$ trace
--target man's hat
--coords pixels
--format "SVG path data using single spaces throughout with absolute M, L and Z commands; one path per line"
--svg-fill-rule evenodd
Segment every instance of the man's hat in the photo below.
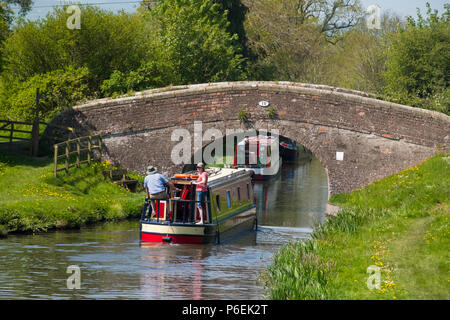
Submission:
M 204 168 L 204 164 L 201 162 L 197 164 L 197 168 Z
M 148 166 L 147 169 L 146 173 L 147 175 L 155 173 L 157 171 L 156 167 L 152 166 Z

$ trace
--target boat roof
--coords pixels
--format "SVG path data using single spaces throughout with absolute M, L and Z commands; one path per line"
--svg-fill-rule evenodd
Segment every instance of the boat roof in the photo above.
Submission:
M 248 176 L 250 177 L 253 173 L 252 169 L 242 168 L 229 168 L 211 167 L 206 169 L 208 176 L 208 186 L 213 187 L 225 183 L 229 182 L 235 179 L 243 177 Z M 188 172 L 184 174 L 192 174 L 197 175 L 197 172 Z M 172 180 L 177 180 L 176 178 L 172 178 Z
M 238 145 L 244 145 L 245 143 L 254 144 L 258 143 L 261 145 L 267 146 L 270 145 L 274 144 L 276 141 L 277 140 L 273 137 L 247 137 L 239 142 Z
M 208 178 L 208 186 L 213 187 L 223 183 L 226 183 L 232 180 L 242 177 L 248 176 L 250 177 L 253 173 L 252 169 L 242 168 L 223 168 L 213 167 L 208 170 L 214 170 L 214 173 L 209 173 Z

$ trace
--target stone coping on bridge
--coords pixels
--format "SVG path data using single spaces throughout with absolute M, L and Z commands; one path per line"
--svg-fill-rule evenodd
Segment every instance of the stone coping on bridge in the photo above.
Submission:
M 129 103 L 133 103 L 139 100 L 150 101 L 208 93 L 247 90 L 256 90 L 278 92 L 287 92 L 317 96 L 336 95 L 358 103 L 363 103 L 377 107 L 387 109 L 394 109 L 407 111 L 418 114 L 422 117 L 427 116 L 434 119 L 439 119 L 450 124 L 450 117 L 442 113 L 438 112 L 394 103 L 382 100 L 375 99 L 372 94 L 354 90 L 324 85 L 310 84 L 281 81 L 280 82 L 262 81 L 250 81 L 246 82 L 224 82 L 214 83 L 173 86 L 136 92 L 133 96 L 129 96 L 116 98 L 106 98 L 90 101 L 84 104 L 72 107 L 75 110 L 84 111 L 106 107 L 120 106 Z

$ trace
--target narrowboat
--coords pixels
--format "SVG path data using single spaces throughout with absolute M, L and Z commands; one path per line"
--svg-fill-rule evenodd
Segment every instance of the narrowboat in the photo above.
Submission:
M 279 139 L 270 136 L 266 137 L 260 137 L 247 137 L 238 143 L 235 150 L 234 161 L 233 167 L 243 168 L 247 168 L 254 171 L 253 180 L 265 180 L 277 176 L 280 171 L 282 160 L 279 154 Z
M 285 162 L 296 162 L 297 160 L 297 147 L 296 142 L 290 139 L 284 137 L 280 137 L 280 155 L 284 163 Z
M 254 202 L 251 178 L 253 172 L 242 168 L 214 168 L 206 170 L 208 175 L 208 188 L 206 200 L 201 203 L 204 215 L 204 224 L 195 224 L 200 218 L 196 200 L 195 185 L 191 185 L 191 181 L 195 181 L 198 177 L 194 172 L 175 175 L 170 179 L 180 191 L 171 192 L 168 200 L 155 201 L 155 212 L 152 217 L 148 217 L 147 211 L 151 206 L 149 200 L 144 206 L 140 226 L 141 242 L 161 242 L 181 244 L 196 244 L 219 243 L 224 239 L 240 233 L 255 229 L 257 225 L 256 206 Z

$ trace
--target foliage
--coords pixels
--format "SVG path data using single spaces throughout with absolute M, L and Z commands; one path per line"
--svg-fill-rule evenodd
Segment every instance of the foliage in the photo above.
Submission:
M 172 74 L 170 66 L 162 61 L 158 64 L 154 61 L 145 63 L 136 71 L 132 71 L 125 73 L 118 71 L 114 71 L 110 78 L 110 79 L 104 81 L 100 88 L 103 95 L 108 96 L 113 96 L 118 94 L 122 94 L 134 91 L 140 91 L 146 89 L 157 88 L 166 86 L 167 84 L 171 84 L 175 79 L 172 78 Z
M 49 117 L 66 108 L 70 107 L 80 100 L 99 97 L 100 85 L 104 80 L 108 79 L 113 71 L 120 72 L 137 69 L 146 53 L 145 44 L 145 30 L 142 26 L 143 21 L 139 14 L 113 13 L 94 7 L 82 7 L 82 30 L 69 30 L 66 25 L 67 15 L 63 8 L 57 8 L 44 19 L 36 21 L 19 21 L 12 34 L 5 42 L 4 55 L 4 70 L 0 84 L 0 114 L 17 119 L 29 120 L 34 111 L 36 87 L 39 87 L 47 99 L 41 100 L 44 106 L 43 115 Z
M 219 4 L 219 13 L 227 13 L 227 18 L 229 22 L 227 30 L 231 35 L 237 35 L 240 47 L 242 49 L 242 53 L 245 58 L 253 58 L 253 54 L 251 53 L 247 43 L 248 40 L 244 24 L 246 16 L 249 12 L 249 8 L 243 4 L 241 0 L 213 0 Z
M 5 71 L 4 75 L 8 80 L 15 79 L 23 81 L 37 74 L 42 74 L 56 70 L 64 69 L 70 66 L 76 69 L 87 67 L 91 76 L 90 90 L 95 91 L 103 80 L 108 79 L 113 70 L 124 71 L 138 67 L 142 58 L 145 54 L 145 49 L 142 44 L 145 31 L 141 24 L 139 15 L 122 13 L 116 14 L 95 7 L 83 6 L 81 10 L 82 20 L 82 28 L 78 30 L 68 29 L 66 23 L 68 15 L 63 8 L 56 8 L 43 19 L 36 21 L 19 21 L 11 37 L 7 39 L 4 50 L 5 58 Z
M 150 10 L 140 10 L 141 15 L 145 21 L 149 32 L 152 36 L 146 39 L 148 50 L 146 56 L 139 67 L 125 72 L 117 70 L 112 73 L 111 77 L 102 83 L 101 90 L 104 95 L 113 95 L 170 85 L 211 82 L 244 79 L 243 65 L 244 59 L 241 54 L 237 34 L 231 35 L 227 31 L 230 25 L 227 19 L 227 6 L 233 6 L 233 3 L 221 2 L 222 8 L 219 4 L 206 0 L 173 0 L 161 2 Z
M 267 109 L 267 114 L 269 118 L 272 118 L 276 116 L 276 112 L 275 108 L 271 107 Z
M 19 13 L 23 15 L 24 14 L 30 10 L 33 3 L 33 0 L 3 0 L 1 4 L 2 4 L 2 6 L 8 7 L 12 5 L 18 5 L 20 8 Z
M 397 30 L 397 25 L 402 23 L 400 18 L 393 14 L 385 13 L 381 16 L 380 29 L 368 29 L 365 20 L 357 25 L 351 30 L 342 35 L 341 40 L 335 45 L 330 46 L 325 50 L 321 59 L 322 62 L 316 68 L 316 73 L 319 73 L 319 81 L 327 84 L 378 94 L 384 93 L 385 85 L 385 81 L 383 74 L 386 69 L 385 63 L 386 59 L 385 51 L 383 46 L 384 40 L 388 35 Z
M 17 82 L 15 87 L 10 91 L 10 96 L 7 102 L 9 108 L 3 111 L 3 115 L 11 119 L 20 119 L 30 121 L 34 118 L 36 102 L 36 89 L 40 87 L 40 116 L 49 120 L 59 112 L 72 106 L 77 102 L 89 97 L 89 91 L 88 86 L 89 74 L 87 68 L 74 69 L 70 67 L 65 70 L 57 70 L 42 74 L 36 75 L 23 82 Z
M 247 122 L 249 118 L 249 113 L 248 108 L 244 109 L 241 109 L 239 112 L 238 119 L 243 122 Z
M 399 103 L 407 104 L 419 107 L 431 109 L 450 114 L 450 91 L 449 87 L 450 77 L 450 5 L 445 5 L 446 11 L 439 18 L 437 10 L 432 11 L 431 7 L 427 3 L 427 18 L 422 17 L 419 10 L 417 21 L 408 16 L 406 28 L 401 28 L 388 39 L 386 51 L 387 57 L 386 63 L 387 67 L 386 75 L 386 93 Z
M 10 26 L 12 22 L 12 10 L 5 4 L 7 3 L 0 2 L 0 72 L 2 69 L 3 63 L 3 59 L 1 51 L 2 50 L 4 41 L 7 39 L 10 34 Z
M 10 27 L 14 19 L 14 12 L 11 7 L 11 5 L 19 5 L 20 9 L 18 14 L 23 15 L 31 9 L 32 0 L 4 0 L 0 2 L 0 46 L 3 41 L 7 38 L 10 32 Z M 0 65 L 1 68 L 1 62 Z
M 146 17 L 153 28 L 152 33 L 151 47 L 154 58 L 159 64 L 163 62 L 169 66 L 175 84 L 184 84 L 239 80 L 244 78 L 244 73 L 242 69 L 243 58 L 236 43 L 237 35 L 231 35 L 226 31 L 229 25 L 226 13 L 220 14 L 218 5 L 208 0 L 173 0 L 160 2 Z
M 382 99 L 443 112 L 449 114 L 450 92 L 448 85 L 449 38 L 448 11 L 440 16 L 428 6 L 427 18 L 409 19 L 405 25 L 397 15 L 384 13 L 381 20 L 381 30 L 368 30 L 363 18 L 364 14 L 358 0 L 260 0 L 170 0 L 149 4 L 144 2 L 136 13 L 115 13 L 90 6 L 82 6 L 82 29 L 68 30 L 66 23 L 69 16 L 64 7 L 56 8 L 44 18 L 37 21 L 28 21 L 15 15 L 10 9 L 11 4 L 22 4 L 22 14 L 29 8 L 30 0 L 8 0 L 0 6 L 0 89 L 0 117 L 28 120 L 33 113 L 36 86 L 41 86 L 49 100 L 43 99 L 43 116 L 48 118 L 82 100 L 121 95 L 153 88 L 185 84 L 243 80 L 285 80 L 299 82 L 324 84 L 370 92 Z
M 320 63 L 322 54 L 328 43 L 335 43 L 342 33 L 356 24 L 361 14 L 361 10 L 358 1 L 351 0 L 343 1 L 332 1 L 310 0 L 305 1 L 287 0 L 263 0 L 259 1 L 244 1 L 250 10 L 245 23 L 250 48 L 257 54 L 259 58 L 251 74 L 255 76 L 274 80 L 303 81 L 318 72 L 314 68 Z

